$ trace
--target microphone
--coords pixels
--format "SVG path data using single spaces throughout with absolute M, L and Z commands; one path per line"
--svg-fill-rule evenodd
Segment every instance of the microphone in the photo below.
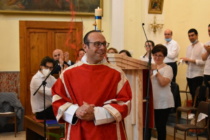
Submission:
M 147 77 L 147 83 L 146 98 L 146 106 L 145 121 L 145 127 L 144 127 L 145 129 L 143 137 L 143 140 L 147 140 L 149 137 L 149 135 L 147 131 L 150 131 L 148 130 L 149 126 L 148 128 L 149 124 L 149 105 L 150 97 L 149 93 L 150 89 L 150 79 L 149 81 L 150 77 L 151 63 L 151 49 L 149 52 L 148 68 L 149 69 Z M 146 24 L 142 23 L 142 26 L 147 43 L 148 41 L 148 40 L 144 27 L 144 25 Z
M 146 40 L 148 41 L 148 40 L 144 27 L 144 25 L 146 24 L 142 23 L 142 26 Z
M 51 71 L 51 73 L 50 71 L 51 75 L 55 74 L 59 74 L 59 72 L 61 69 L 60 65 L 59 60 L 54 60 L 54 67 Z
M 57 65 L 58 64 L 59 66 L 59 60 L 54 60 L 54 64 Z

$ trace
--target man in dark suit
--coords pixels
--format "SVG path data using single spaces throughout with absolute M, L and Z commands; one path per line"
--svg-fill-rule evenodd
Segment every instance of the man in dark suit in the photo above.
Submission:
M 70 60 L 69 59 L 69 53 L 67 52 L 63 53 L 63 51 L 59 49 L 55 49 L 53 52 L 53 58 L 56 63 L 57 64 L 58 64 L 52 72 L 52 74 L 58 74 L 63 70 L 68 67 L 74 64 L 75 63 Z

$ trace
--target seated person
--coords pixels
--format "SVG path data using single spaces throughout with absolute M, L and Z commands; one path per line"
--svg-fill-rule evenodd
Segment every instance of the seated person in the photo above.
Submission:
M 108 49 L 107 52 L 108 53 L 118 53 L 117 49 L 116 49 L 112 47 Z
M 56 79 L 52 76 L 50 75 L 46 81 L 45 94 L 45 111 L 44 108 L 44 90 L 42 85 L 41 87 L 35 95 L 33 95 L 35 92 L 45 79 L 48 74 L 50 73 L 54 66 L 54 60 L 51 58 L 47 56 L 43 58 L 40 64 L 40 68 L 37 73 L 33 76 L 30 84 L 31 100 L 31 105 L 33 114 L 35 114 L 36 118 L 39 119 L 44 119 L 44 114 L 46 117 L 46 119 L 55 119 L 55 117 L 52 108 L 52 97 L 51 88 L 56 81 Z
M 124 56 L 132 57 L 131 53 L 127 50 L 122 50 L 118 53 Z
M 69 52 L 65 51 L 67 52 L 64 52 L 64 59 L 63 57 L 64 61 L 64 65 L 70 66 L 74 64 L 74 62 L 72 62 L 69 58 Z
M 79 50 L 77 55 L 77 59 L 76 62 L 81 61 L 82 58 L 85 54 L 86 53 L 84 49 L 82 48 L 80 49 Z

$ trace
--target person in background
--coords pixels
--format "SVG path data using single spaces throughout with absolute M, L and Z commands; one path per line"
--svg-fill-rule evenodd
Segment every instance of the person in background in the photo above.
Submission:
M 108 53 L 118 53 L 117 49 L 116 49 L 112 47 L 108 49 L 107 52 Z
M 55 49 L 53 52 L 53 58 L 55 61 L 59 61 L 62 56 L 63 58 L 63 51 L 60 49 Z
M 72 65 L 75 63 L 70 60 L 69 59 L 69 54 L 68 52 L 62 53 L 64 52 L 60 49 L 55 49 L 53 52 L 53 58 L 56 63 L 57 65 L 58 63 L 58 67 L 56 64 L 56 68 L 53 70 L 52 75 L 56 74 L 60 74 L 62 70 L 63 70 L 71 65 Z
M 94 30 L 87 33 L 84 37 L 84 43 L 83 47 L 86 53 L 80 61 L 74 65 L 69 67 L 62 72 L 60 77 L 54 85 L 52 89 L 53 95 L 53 106 L 57 121 L 64 121 L 66 125 L 65 138 L 73 140 L 118 140 L 116 139 L 126 140 L 126 133 L 124 127 L 123 119 L 129 114 L 131 105 L 131 97 L 132 95 L 129 83 L 123 71 L 118 67 L 107 62 L 105 58 L 107 50 L 107 48 L 109 45 L 102 33 Z
M 129 51 L 125 50 L 122 50 L 118 53 L 124 56 L 132 57 L 131 53 Z
M 153 60 L 151 51 L 154 47 L 155 45 L 153 41 L 151 40 L 147 40 L 145 43 L 145 47 L 144 45 L 146 52 L 143 56 L 140 57 L 141 62 L 142 61 L 149 62 L 149 52 L 151 56 L 151 63 L 154 63 L 154 60 Z M 145 140 L 150 140 L 151 138 L 151 133 L 153 126 L 148 126 L 148 128 L 147 129 L 143 128 L 143 134 L 145 135 L 145 131 L 146 131 L 146 135 L 145 137 L 144 135 Z M 149 99 L 150 104 L 149 105 L 150 117 L 155 115 L 152 114 L 155 114 L 150 112 L 154 112 L 153 105 L 153 98 L 151 97 L 152 95 L 152 90 L 149 90 L 150 94 L 150 101 Z M 143 72 L 143 78 L 144 76 L 149 80 L 148 78 L 149 78 L 151 77 L 147 74 L 149 74 L 149 70 L 148 69 L 144 69 Z M 146 98 L 147 96 L 147 90 L 144 89 L 147 89 L 148 85 L 147 86 L 148 82 L 143 88 L 143 98 Z M 144 107 L 146 111 L 146 104 L 147 103 L 143 104 L 143 109 Z M 150 84 L 149 88 L 150 87 L 151 88 L 152 87 L 151 84 Z M 149 82 L 150 83 L 151 83 L 151 81 Z M 144 75 L 148 75 L 146 76 Z M 148 118 L 150 119 L 152 118 Z
M 173 34 L 172 30 L 168 29 L 166 30 L 165 30 L 164 34 L 166 43 L 164 45 L 166 46 L 168 53 L 165 59 L 164 60 L 164 61 L 166 64 L 171 66 L 173 71 L 173 77 L 172 82 L 176 82 L 177 68 L 177 62 L 180 49 L 180 47 L 178 43 L 174 40 L 172 38 Z
M 174 106 L 174 104 L 173 93 L 172 95 L 170 84 L 173 77 L 173 75 L 172 68 L 168 65 L 164 63 L 164 60 L 167 55 L 167 49 L 164 45 L 160 44 L 159 44 L 155 46 L 152 51 L 152 55 L 155 63 L 157 65 L 157 69 L 152 71 L 154 72 L 153 73 L 151 77 L 153 93 L 154 106 L 155 114 L 155 126 L 157 130 L 158 136 L 158 140 L 166 140 L 166 125 L 171 108 L 175 107 Z
M 203 75 L 205 62 L 202 59 L 202 53 L 203 47 L 204 47 L 202 43 L 198 41 L 198 34 L 197 30 L 192 28 L 188 32 L 188 36 L 191 43 L 187 48 L 186 55 L 186 57 L 183 57 L 179 59 L 187 64 L 187 70 L 186 77 L 190 92 L 192 97 L 192 101 L 194 101 L 195 93 L 197 87 L 201 85 L 202 85 L 203 79 Z
M 142 57 L 141 55 L 140 60 L 144 61 L 149 62 L 149 54 L 154 47 L 155 45 L 153 41 L 152 40 L 148 40 L 145 42 L 145 46 L 146 52 Z M 153 63 L 154 63 L 153 59 L 150 61 Z M 152 58 L 152 56 L 150 57 Z
M 82 57 L 85 55 L 85 51 L 82 47 L 81 49 L 79 49 L 76 61 L 76 63 L 80 61 L 81 61 Z
M 204 48 L 202 52 L 202 60 L 207 62 L 205 62 L 204 73 L 204 79 L 205 85 L 209 87 L 210 89 L 210 42 L 209 40 L 206 44 L 205 42 Z M 208 33 L 210 37 L 210 23 L 208 26 Z
M 70 66 L 74 64 L 74 62 L 72 62 L 69 58 L 69 52 L 65 51 L 67 52 L 64 52 L 64 59 L 63 57 L 64 61 L 64 65 L 66 65 L 66 67 Z
M 54 66 L 54 60 L 51 58 L 47 56 L 42 59 L 40 64 L 40 68 L 37 73 L 33 76 L 30 84 L 31 102 L 32 111 L 35 115 L 37 119 L 44 119 L 46 115 L 46 119 L 55 119 L 55 117 L 52 108 L 52 95 L 51 88 L 56 81 L 56 79 L 52 76 L 51 75 L 47 78 L 46 83 L 45 92 L 42 85 L 41 87 L 35 95 L 33 95 L 35 92 L 45 79 L 47 75 L 51 72 Z M 44 91 L 45 93 L 45 111 L 44 108 Z

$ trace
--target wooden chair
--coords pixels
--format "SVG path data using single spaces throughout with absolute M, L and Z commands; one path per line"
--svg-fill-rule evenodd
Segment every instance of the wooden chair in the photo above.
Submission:
M 12 118 L 11 121 L 5 122 L 6 123 L 14 123 L 14 130 L 15 136 L 16 138 L 17 130 L 17 115 L 15 111 L 14 107 L 12 107 L 8 101 L 8 100 L 12 100 L 14 103 L 18 98 L 16 93 L 8 92 L 7 94 L 6 92 L 4 93 L 1 92 L 0 95 L 0 118 L 4 117 L 11 118 Z
M 195 97 L 193 103 L 193 105 L 191 106 L 187 106 L 189 100 L 188 99 L 188 93 L 190 93 L 188 90 L 188 85 L 186 85 L 186 90 L 184 91 L 186 95 L 186 105 L 184 106 L 178 107 L 176 111 L 176 123 L 179 123 L 179 119 L 181 118 L 181 113 L 184 112 L 188 115 L 186 117 L 187 121 L 188 124 L 188 116 L 190 112 L 191 114 L 191 111 L 196 111 L 197 109 L 195 106 L 196 100 L 198 95 L 198 91 L 196 91 Z M 195 89 L 198 90 L 200 89 Z
M 207 87 L 203 84 L 204 85 L 202 85 L 198 87 L 197 88 L 195 94 L 194 100 L 193 102 L 193 106 L 188 107 L 190 106 L 178 107 L 177 110 L 176 119 L 176 123 L 179 123 L 179 119 L 181 116 L 181 112 L 185 112 L 187 115 L 186 120 L 187 118 L 187 123 L 189 122 L 188 119 L 188 117 L 189 113 L 193 112 L 191 111 L 196 112 L 198 104 L 199 101 L 202 101 L 200 100 L 204 101 L 208 101 L 209 95 L 209 88 Z M 186 87 L 186 105 L 188 101 L 187 90 L 188 87 Z M 200 96 L 201 92 L 205 97 L 202 96 L 201 98 Z M 198 102 L 198 98 L 199 100 Z
M 198 108 L 196 114 L 195 121 L 195 125 L 189 124 L 176 124 L 174 127 L 174 140 L 176 139 L 176 134 L 177 130 L 184 131 L 184 140 L 186 140 L 186 135 L 187 131 L 189 131 L 191 129 L 196 130 L 196 132 L 197 140 L 198 140 L 198 138 L 197 131 L 200 130 L 207 130 L 207 136 L 208 138 L 206 139 L 210 140 L 209 135 L 209 124 L 210 118 L 209 120 L 210 110 L 210 103 L 208 102 L 201 101 L 198 106 Z M 207 118 L 206 125 L 203 127 L 198 126 L 196 122 L 197 122 L 198 116 L 201 113 L 203 113 L 207 115 L 208 116 Z
M 17 131 L 17 122 L 16 113 L 14 112 L 0 112 L 0 117 L 12 117 L 13 118 L 14 128 L 15 137 L 16 137 Z

